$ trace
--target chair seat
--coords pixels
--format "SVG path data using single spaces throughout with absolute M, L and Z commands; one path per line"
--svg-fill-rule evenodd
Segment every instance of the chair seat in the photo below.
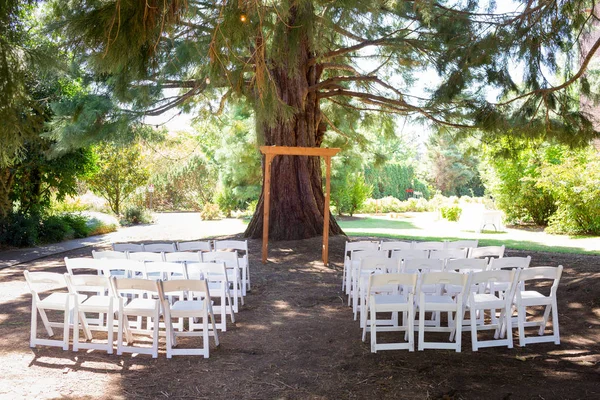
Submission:
M 551 304 L 552 299 L 536 291 L 521 291 L 520 294 L 522 301 L 521 300 L 522 305 L 547 305 Z
M 425 295 L 425 302 L 429 304 L 431 303 L 442 304 L 455 304 L 454 300 L 450 296 L 438 295 Z
M 171 317 L 180 317 L 194 315 L 200 315 L 200 314 L 204 308 L 204 300 L 189 300 L 187 301 L 178 301 L 174 303 L 171 307 Z
M 428 311 L 455 311 L 456 307 L 456 303 L 454 302 L 453 298 L 449 296 L 439 295 L 425 295 L 425 309 Z M 420 303 L 418 306 L 422 309 L 423 307 Z
M 52 293 L 47 297 L 37 303 L 38 307 L 46 309 L 63 310 L 65 306 L 67 299 L 71 294 L 65 293 Z
M 152 299 L 135 298 L 128 303 L 124 306 L 124 310 L 125 314 L 134 313 L 137 315 L 149 316 L 153 316 L 155 310 L 157 306 L 158 300 Z
M 109 306 L 111 298 L 110 296 L 93 295 L 81 303 L 80 307 L 85 308 L 93 307 L 94 308 L 105 308 L 105 309 Z
M 381 312 L 402 311 L 408 309 L 408 302 L 406 296 L 402 295 L 373 295 L 372 298 L 377 312 Z
M 492 294 L 483 294 L 477 293 L 473 295 L 473 301 L 468 304 L 469 307 L 477 306 L 483 308 L 495 308 L 493 307 L 502 308 L 506 301 Z

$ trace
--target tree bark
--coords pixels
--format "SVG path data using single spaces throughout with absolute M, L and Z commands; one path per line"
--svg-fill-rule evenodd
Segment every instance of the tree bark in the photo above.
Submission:
M 320 157 L 294 156 L 275 156 L 272 163 L 269 227 L 269 238 L 273 240 L 290 240 L 303 239 L 322 235 L 324 219 L 324 196 Z M 310 52 L 307 40 L 300 45 L 300 67 L 290 68 L 280 65 L 270 70 L 272 79 L 277 88 L 279 97 L 283 102 L 295 110 L 295 115 L 287 120 L 282 120 L 258 122 L 257 128 L 263 130 L 265 145 L 309 147 L 320 147 L 326 128 L 321 115 L 318 96 L 314 91 L 308 92 L 308 87 L 317 83 L 323 70 L 320 65 L 309 66 Z M 264 172 L 265 164 L 263 155 L 263 189 L 254 215 L 245 233 L 246 237 L 261 238 L 263 227 L 264 188 Z M 330 213 L 330 234 L 334 235 L 344 233 Z

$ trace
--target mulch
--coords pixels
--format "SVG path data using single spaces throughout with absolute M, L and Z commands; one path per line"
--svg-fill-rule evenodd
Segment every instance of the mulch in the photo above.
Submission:
M 233 325 L 220 335 L 221 345 L 216 349 L 212 343 L 210 358 L 188 357 L 165 358 L 163 341 L 158 359 L 154 360 L 148 356 L 108 355 L 98 351 L 65 352 L 58 348 L 28 348 L 30 301 L 22 276 L 23 269 L 65 272 L 62 257 L 89 256 L 93 248 L 81 249 L 0 271 L 0 375 L 2 379 L 0 398 L 129 398 L 294 399 L 411 399 L 521 399 L 600 398 L 600 256 L 518 251 L 507 250 L 507 256 L 532 256 L 532 266 L 548 265 L 565 267 L 558 293 L 561 330 L 561 345 L 536 344 L 510 349 L 499 347 L 472 352 L 469 334 L 464 332 L 462 353 L 445 350 L 370 352 L 370 344 L 361 342 L 361 331 L 341 290 L 342 256 L 346 237 L 331 237 L 330 247 L 331 266 L 325 267 L 320 261 L 321 238 L 296 241 L 270 243 L 268 264 L 260 264 L 260 240 L 249 240 L 252 288 Z

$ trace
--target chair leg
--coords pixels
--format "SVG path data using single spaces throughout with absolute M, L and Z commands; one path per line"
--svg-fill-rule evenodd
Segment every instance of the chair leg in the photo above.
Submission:
M 35 296 L 33 296 L 32 304 L 31 319 L 30 340 L 30 346 L 31 348 L 35 348 L 36 346 L 37 328 L 37 314 L 38 312 L 36 303 Z
M 219 343 L 218 332 L 216 326 L 213 310 L 212 305 L 210 301 L 210 299 L 208 299 L 208 312 L 210 316 L 214 335 L 215 345 L 219 347 Z
M 462 338 L 462 321 L 463 323 L 461 312 L 458 310 L 461 310 L 461 306 L 459 304 L 456 311 L 456 315 L 455 319 L 456 325 L 455 330 L 456 328 L 456 352 L 461 352 Z
M 377 343 L 376 336 L 377 332 L 376 323 L 376 314 L 377 316 L 376 310 L 371 309 L 371 323 L 370 321 L 371 327 L 371 333 L 370 331 L 371 339 L 371 352 L 376 354 L 377 350 Z
M 203 317 L 202 316 L 203 322 L 203 342 L 204 358 L 208 358 L 209 356 L 209 333 L 208 326 L 209 328 L 208 322 L 209 316 L 207 311 L 205 310 Z M 213 328 L 215 336 L 216 339 L 217 337 L 217 332 L 214 326 L 214 320 L 213 322 Z M 209 301 L 211 300 L 206 300 Z
M 114 327 L 114 313 L 112 304 L 112 300 L 111 298 L 111 303 L 109 307 L 109 310 L 107 314 L 107 353 L 109 354 L 113 354 L 113 349 Z
M 539 328 L 538 335 L 542 336 L 543 335 L 544 335 L 545 328 L 547 325 L 551 309 L 551 305 L 547 305 L 545 308 L 542 321 Z
M 425 315 L 424 307 L 421 307 L 419 311 L 419 315 L 418 344 L 418 350 L 423 352 L 424 348 L 424 340 L 425 322 L 424 313 Z
M 69 309 L 68 304 L 64 312 L 63 329 L 63 345 L 62 349 L 66 351 L 67 349 L 68 351 L 69 343 L 69 333 L 70 329 L 69 318 Z
M 118 322 L 117 326 L 118 330 L 117 335 L 117 355 L 122 355 L 123 340 L 124 318 L 122 310 L 120 310 L 118 314 Z
M 471 331 L 472 347 L 472 351 L 478 351 L 477 333 L 477 329 L 476 322 L 474 318 L 471 318 L 470 321 Z M 462 336 L 458 334 L 457 338 L 458 340 L 458 336 Z M 461 329 L 458 326 L 457 329 Z M 471 309 L 472 313 L 473 309 Z
M 526 317 L 526 311 L 525 307 L 520 306 L 519 308 L 518 306 L 518 318 L 517 316 L 519 339 L 519 344 L 521 347 L 525 347 L 525 338 L 524 325 Z
M 50 337 L 54 336 L 54 332 L 50 324 L 49 320 L 46 314 L 44 309 L 38 309 L 41 318 L 49 337 Z M 66 312 L 64 313 L 69 313 L 68 309 L 64 311 Z
M 559 327 L 558 310 L 556 298 L 553 298 L 552 303 L 552 322 L 553 324 L 554 342 L 557 345 L 561 344 L 560 343 L 560 334 Z
M 363 329 L 362 330 L 362 341 L 365 342 L 366 338 L 367 327 L 368 317 L 368 313 L 372 312 L 371 311 L 370 306 L 361 316 L 361 325 Z M 371 318 L 373 318 L 372 315 Z
M 414 352 L 414 309 L 410 308 L 409 308 L 408 312 L 404 313 L 403 311 L 403 324 L 407 326 L 408 337 L 409 351 L 410 352 Z
M 153 335 L 153 348 L 152 357 L 154 358 L 158 358 L 158 344 L 159 336 L 160 318 L 158 308 L 155 312 L 153 320 L 154 324 Z M 171 332 L 173 332 L 172 326 L 169 322 L 169 327 L 171 328 Z M 169 333 L 167 333 L 167 338 L 169 335 Z
M 75 306 L 73 316 L 73 352 L 77 352 L 79 349 L 79 320 L 80 314 L 77 306 Z

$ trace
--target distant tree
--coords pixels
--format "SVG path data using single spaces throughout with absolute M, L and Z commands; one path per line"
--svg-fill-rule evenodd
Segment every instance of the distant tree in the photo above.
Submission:
M 538 181 L 541 175 L 541 166 L 547 163 L 560 163 L 560 146 L 542 142 L 513 139 L 507 139 L 491 143 L 483 147 L 484 152 L 483 175 L 487 187 L 499 208 L 504 211 L 510 221 L 519 222 L 533 222 L 539 225 L 547 225 L 550 218 L 557 210 L 556 198 L 552 191 L 539 185 Z
M 479 159 L 473 153 L 473 148 L 466 143 L 462 142 L 460 143 L 448 133 L 439 131 L 431 135 L 427 147 L 428 168 L 429 176 L 432 185 L 444 195 L 449 196 L 459 196 L 463 195 L 476 196 L 483 196 L 484 190 L 479 174 Z
M 86 181 L 89 185 L 91 190 L 106 199 L 110 208 L 116 215 L 120 215 L 122 204 L 139 187 L 147 183 L 149 176 L 148 168 L 142 156 L 139 146 L 134 144 L 124 145 L 112 143 L 101 143 L 93 147 L 96 160 L 96 169 L 86 177 Z

